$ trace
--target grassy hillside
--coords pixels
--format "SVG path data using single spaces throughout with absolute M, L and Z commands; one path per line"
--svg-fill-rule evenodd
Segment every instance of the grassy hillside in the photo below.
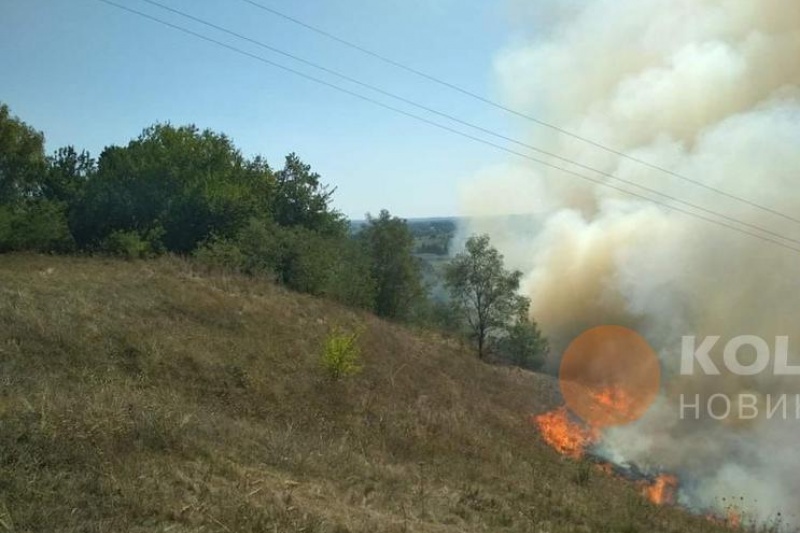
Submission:
M 528 417 L 554 405 L 556 395 L 553 381 L 541 375 L 483 365 L 457 343 L 426 332 L 413 331 L 317 299 L 291 293 L 264 282 L 198 272 L 178 260 L 130 263 L 107 260 L 0 255 L 0 531 L 264 532 L 677 532 L 723 530 L 703 519 L 647 503 L 633 486 L 559 457 L 538 439 Z M 362 328 L 363 372 L 341 383 L 329 382 L 317 365 L 322 343 L 332 327 Z

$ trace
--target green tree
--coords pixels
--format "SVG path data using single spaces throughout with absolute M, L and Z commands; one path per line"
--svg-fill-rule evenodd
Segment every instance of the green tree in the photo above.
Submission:
M 84 188 L 93 175 L 96 169 L 96 162 L 86 150 L 78 153 L 72 145 L 58 149 L 48 160 L 48 168 L 41 186 L 40 195 L 46 199 L 65 202 L 69 205 L 74 204 L 83 192 Z
M 335 240 L 302 226 L 296 226 L 288 228 L 280 228 L 278 232 L 276 262 L 275 270 L 279 281 L 294 290 L 315 295 L 323 295 L 330 283 L 331 267 L 335 259 L 336 247 Z
M 483 359 L 487 352 L 488 342 L 492 335 L 504 334 L 513 320 L 526 312 L 529 305 L 529 300 L 517 294 L 522 272 L 506 270 L 503 263 L 503 257 L 490 243 L 489 235 L 478 235 L 468 238 L 465 251 L 457 255 L 445 269 L 445 283 L 450 292 L 453 303 L 460 313 L 477 345 L 478 357 Z
M 0 204 L 6 205 L 35 196 L 40 182 L 46 170 L 46 159 L 44 151 L 44 136 L 16 117 L 11 115 L 8 105 L 0 104 Z
M 72 239 L 67 226 L 66 208 L 63 203 L 47 197 L 44 193 L 48 172 L 47 158 L 44 153 L 44 136 L 13 115 L 6 105 L 0 105 L 0 251 L 31 250 L 47 252 L 69 250 L 72 246 Z
M 376 288 L 372 275 L 370 257 L 359 239 L 348 236 L 336 239 L 338 244 L 333 248 L 334 256 L 329 266 L 329 275 L 324 293 L 325 296 L 349 306 L 372 310 L 374 305 Z
M 74 243 L 67 224 L 67 219 L 63 204 L 42 199 L 25 199 L 12 204 L 0 205 L 0 252 L 27 250 L 41 252 L 67 252 L 74 249 Z
M 155 248 L 162 244 L 167 250 L 182 253 L 190 252 L 213 233 L 222 236 L 232 236 L 254 216 L 268 216 L 274 184 L 274 175 L 263 160 L 246 161 L 227 136 L 208 130 L 201 131 L 194 126 L 175 127 L 159 124 L 145 130 L 140 137 L 124 147 L 109 147 L 100 155 L 96 176 L 89 184 L 80 206 L 75 234 L 79 242 L 86 247 L 99 242 L 115 231 L 135 232 L 141 235 L 160 235 L 161 243 L 152 243 Z
M 371 278 L 369 258 L 360 243 L 348 236 L 325 236 L 300 226 L 292 227 L 283 227 L 268 219 L 257 219 L 253 218 L 233 239 L 213 236 L 201 245 L 194 254 L 199 261 L 212 267 L 231 269 L 253 275 L 266 276 L 295 290 L 328 297 L 349 306 L 371 309 L 374 301 L 374 285 Z
M 496 340 L 496 350 L 500 359 L 516 366 L 532 370 L 539 370 L 545 362 L 549 351 L 549 344 L 535 322 L 529 319 L 527 305 L 522 312 L 518 315 L 506 329 L 505 334 Z
M 347 228 L 346 219 L 337 211 L 331 207 L 330 203 L 335 190 L 322 184 L 318 173 L 312 172 L 310 166 L 302 162 L 296 154 L 292 153 L 286 157 L 284 168 L 275 173 L 276 185 L 276 192 L 273 205 L 273 215 L 276 222 L 283 226 L 300 226 L 313 231 L 328 235 L 343 235 Z
M 375 284 L 375 297 L 374 310 L 379 316 L 407 321 L 411 316 L 416 305 L 423 296 L 422 279 L 418 260 L 413 254 L 414 239 L 405 220 L 391 216 L 387 210 L 382 210 L 376 219 L 367 213 L 367 224 L 362 230 L 360 236 L 370 258 L 371 268 L 371 276 Z

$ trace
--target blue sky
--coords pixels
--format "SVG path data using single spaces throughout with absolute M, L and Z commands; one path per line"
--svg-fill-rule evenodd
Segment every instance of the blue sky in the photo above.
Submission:
M 337 189 L 335 204 L 353 219 L 384 208 L 405 217 L 459 214 L 457 186 L 480 169 L 507 159 L 504 154 L 383 109 L 92 0 L 3 0 L 0 10 L 0 100 L 10 106 L 13 113 L 46 134 L 48 151 L 69 143 L 97 154 L 108 144 L 124 144 L 153 122 L 192 123 L 229 134 L 246 155 L 262 154 L 277 168 L 286 152 L 295 151 Z M 512 18 L 507 3 L 473 0 L 259 0 L 268 5 L 387 56 L 491 98 L 498 98 L 492 72 L 493 57 L 510 41 Z M 504 132 L 510 128 L 510 118 L 473 100 L 393 68 L 237 0 L 159 0 L 168 5 L 461 118 Z M 316 76 L 326 75 L 162 11 L 139 0 L 115 0 L 120 3 L 194 29 Z

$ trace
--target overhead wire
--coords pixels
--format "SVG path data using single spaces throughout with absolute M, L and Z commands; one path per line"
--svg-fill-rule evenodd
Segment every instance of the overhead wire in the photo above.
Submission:
M 581 135 L 542 119 L 515 109 L 434 75 L 427 73 L 369 49 L 321 28 L 298 19 L 274 8 L 254 0 L 239 0 L 245 3 L 290 22 L 387 64 L 439 85 L 458 92 L 492 107 L 562 134 L 606 152 L 665 174 L 768 213 L 799 224 L 800 219 L 772 208 L 695 179 L 691 178 L 669 169 Z
M 798 241 L 755 226 L 754 229 L 769 234 L 773 234 L 783 241 L 746 230 L 713 218 L 655 200 L 645 195 L 636 193 L 569 169 L 470 134 L 391 105 L 274 61 L 211 37 L 110 0 L 96 0 L 108 5 L 149 20 L 266 64 L 383 108 L 473 141 L 477 142 L 596 184 L 661 206 L 668 209 L 775 244 L 789 250 L 800 252 L 800 248 L 782 241 L 800 244 Z M 737 224 L 748 226 L 748 223 L 710 211 L 715 216 L 727 219 Z M 679 199 L 668 197 L 674 201 L 686 203 Z M 152 4 L 157 4 L 152 0 L 142 0 Z M 603 174 L 604 172 L 594 169 L 593 171 Z M 696 208 L 690 203 L 689 207 Z M 577 164 L 568 160 L 572 164 Z
M 190 14 L 163 4 L 155 0 L 140 0 L 158 8 L 178 15 L 216 30 L 251 43 L 283 56 L 344 80 L 425 111 L 474 129 L 481 132 L 567 163 L 650 193 L 710 215 L 719 217 L 730 222 L 744 226 L 771 236 L 800 244 L 797 240 L 785 237 L 779 233 L 707 208 L 692 202 L 686 201 L 632 181 L 621 178 L 611 173 L 584 164 L 512 138 L 414 101 L 324 66 L 305 59 L 299 56 Z

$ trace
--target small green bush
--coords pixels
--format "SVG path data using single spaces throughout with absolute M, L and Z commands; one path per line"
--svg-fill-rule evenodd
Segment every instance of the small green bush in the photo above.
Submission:
M 142 232 L 134 230 L 120 230 L 112 231 L 100 244 L 100 250 L 108 254 L 113 255 L 127 259 L 144 259 L 162 254 L 165 250 L 162 241 L 164 234 L 164 230 L 161 226 L 157 226 L 146 231 Z
M 237 243 L 229 239 L 222 238 L 217 236 L 212 236 L 198 247 L 193 253 L 194 258 L 202 264 L 214 268 L 227 270 L 240 271 L 244 270 L 245 260 L 245 255 Z
M 344 377 L 356 374 L 362 370 L 362 366 L 359 364 L 361 353 L 358 345 L 359 333 L 357 332 L 348 333 L 336 328 L 328 336 L 325 342 L 323 352 L 321 358 L 321 363 L 330 378 L 334 380 L 338 380 Z
M 159 246 L 153 241 L 157 240 L 147 236 L 143 236 L 138 232 L 134 230 L 116 230 L 106 237 L 101 244 L 101 250 L 109 254 L 129 259 L 137 259 L 146 258 L 155 255 L 159 252 Z
M 549 343 L 539 329 L 537 324 L 522 316 L 516 322 L 507 328 L 505 336 L 494 341 L 494 347 L 500 359 L 505 362 L 525 369 L 538 370 L 545 364 L 549 350 Z

